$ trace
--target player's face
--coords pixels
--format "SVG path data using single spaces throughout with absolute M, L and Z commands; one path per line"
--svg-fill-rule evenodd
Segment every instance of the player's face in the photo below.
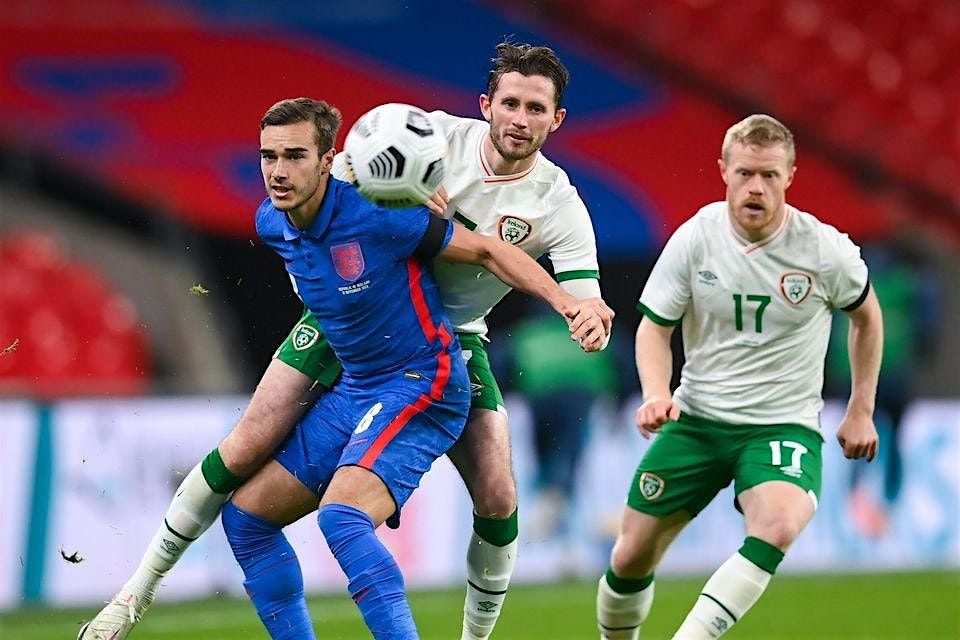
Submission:
M 733 225 L 742 236 L 753 242 L 763 239 L 777 229 L 785 214 L 785 192 L 792 181 L 796 168 L 788 165 L 788 156 L 785 148 L 779 144 L 764 147 L 753 145 L 733 144 L 725 162 L 721 157 L 719 164 L 722 177 L 726 185 L 726 196 Z
M 275 207 L 296 217 L 302 215 L 311 216 L 318 210 L 324 194 L 333 155 L 332 149 L 321 155 L 317 146 L 315 125 L 311 122 L 299 122 L 294 124 L 263 127 L 260 137 L 261 168 L 267 193 Z
M 509 162 L 518 162 L 532 157 L 543 145 L 548 135 L 559 127 L 565 117 L 566 109 L 555 109 L 555 89 L 551 79 L 540 75 L 525 76 L 517 71 L 503 74 L 493 96 L 481 95 L 480 104 L 483 115 L 490 124 L 490 140 L 497 154 Z

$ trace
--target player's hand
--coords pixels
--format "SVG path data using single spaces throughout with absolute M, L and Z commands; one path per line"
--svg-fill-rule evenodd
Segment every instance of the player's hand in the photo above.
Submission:
M 424 203 L 431 211 L 433 213 L 439 216 L 443 216 L 447 208 L 450 198 L 446 190 L 443 186 L 440 186 L 438 190 Z
M 872 461 L 877 455 L 879 448 L 879 439 L 877 431 L 871 416 L 859 414 L 853 415 L 847 413 L 837 432 L 837 439 L 847 459 L 855 459 L 866 458 L 868 462 Z
M 585 352 L 592 352 L 599 351 L 606 343 L 611 331 L 614 312 L 601 298 L 597 297 L 578 301 L 571 307 L 563 312 L 569 320 L 569 327 L 572 340 L 576 341 Z
M 636 413 L 636 422 L 638 430 L 645 439 L 649 439 L 651 435 L 657 433 L 664 424 L 678 419 L 680 414 L 680 407 L 670 398 L 653 397 L 644 401 Z

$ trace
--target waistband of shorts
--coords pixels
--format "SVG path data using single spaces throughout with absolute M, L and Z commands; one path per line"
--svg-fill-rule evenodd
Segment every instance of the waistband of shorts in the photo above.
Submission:
M 812 429 L 808 426 L 797 423 L 771 423 L 767 424 L 745 423 L 734 423 L 721 421 L 690 414 L 681 410 L 680 416 L 677 422 L 690 426 L 720 428 L 718 429 L 765 428 L 781 428 L 786 427 L 803 429 L 810 432 L 818 434 L 822 438 L 822 434 L 816 430 Z

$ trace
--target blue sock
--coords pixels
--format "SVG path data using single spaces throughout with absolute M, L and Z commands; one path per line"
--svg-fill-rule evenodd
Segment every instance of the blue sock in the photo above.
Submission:
M 316 638 L 305 600 L 302 573 L 297 556 L 284 535 L 280 526 L 242 510 L 228 501 L 222 510 L 221 519 L 223 527 L 236 559 L 245 574 L 244 586 L 271 638 L 278 640 L 299 640 Z
M 321 508 L 318 517 L 319 525 L 333 554 L 348 579 L 348 590 L 359 608 L 367 626 L 376 640 L 416 640 L 419 636 L 404 591 L 404 581 L 396 561 L 376 536 L 371 518 L 360 510 L 342 504 L 328 504 Z

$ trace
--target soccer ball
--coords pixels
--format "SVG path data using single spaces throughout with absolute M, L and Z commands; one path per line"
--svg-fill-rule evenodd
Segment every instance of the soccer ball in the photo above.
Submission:
M 422 109 L 407 104 L 389 103 L 374 108 L 359 118 L 349 131 L 344 144 L 344 152 L 349 177 L 360 193 L 375 204 L 391 208 L 403 208 L 425 203 L 438 189 L 445 175 L 444 157 L 447 151 L 447 141 L 441 130 Z

